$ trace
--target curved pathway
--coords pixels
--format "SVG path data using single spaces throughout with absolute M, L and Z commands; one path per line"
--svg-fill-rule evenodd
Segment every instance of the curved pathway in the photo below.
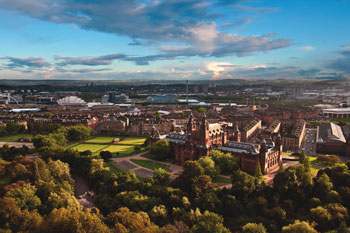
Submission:
M 183 169 L 182 166 L 179 166 L 174 164 L 158 161 L 143 157 L 141 156 L 148 153 L 148 151 L 147 151 L 137 154 L 133 155 L 124 157 L 116 158 L 111 158 L 111 160 L 114 164 L 116 166 L 124 170 L 132 170 L 139 176 L 146 177 L 153 176 L 153 170 L 146 168 L 132 162 L 131 159 L 144 160 L 152 161 L 163 164 L 167 165 L 170 172 L 171 178 L 174 179 L 178 174 L 182 173 Z
M 163 164 L 167 165 L 169 170 L 170 170 L 170 175 L 171 179 L 175 179 L 177 176 L 183 172 L 183 167 L 175 164 L 154 160 L 147 158 L 141 156 L 145 154 L 146 154 L 150 151 L 145 151 L 138 154 L 133 155 L 124 157 L 116 158 L 111 158 L 111 160 L 114 164 L 116 166 L 124 170 L 132 170 L 134 171 L 136 175 L 143 177 L 148 177 L 153 176 L 153 170 L 146 168 L 132 162 L 131 159 L 143 160 L 154 161 L 154 162 Z M 218 183 L 214 183 L 212 184 L 218 187 L 223 187 L 230 188 L 233 184 Z M 220 175 L 223 177 L 230 178 L 229 176 L 224 176 Z

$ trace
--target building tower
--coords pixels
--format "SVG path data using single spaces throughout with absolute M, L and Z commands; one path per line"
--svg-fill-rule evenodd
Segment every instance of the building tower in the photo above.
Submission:
M 233 140 L 234 141 L 240 142 L 241 140 L 241 135 L 240 131 L 238 127 L 238 124 L 236 123 L 234 131 Z
M 186 81 L 186 99 L 187 105 L 189 103 L 188 98 L 188 91 L 189 93 L 188 85 L 189 81 L 187 79 Z
M 209 139 L 209 123 L 207 119 L 205 112 L 203 115 L 201 127 L 201 143 L 203 144 L 207 144 L 207 143 Z
M 193 135 L 192 134 L 195 130 L 195 126 L 193 114 L 192 112 L 189 117 L 189 119 L 187 125 L 187 134 Z

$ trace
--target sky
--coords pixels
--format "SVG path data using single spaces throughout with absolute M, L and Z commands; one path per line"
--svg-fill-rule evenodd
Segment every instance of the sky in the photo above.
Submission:
M 146 79 L 150 80 L 183 79 L 193 80 L 206 79 L 327 79 L 350 78 L 350 0 L 187 0 L 0 0 L 0 79 L 122 80 L 127 79 Z

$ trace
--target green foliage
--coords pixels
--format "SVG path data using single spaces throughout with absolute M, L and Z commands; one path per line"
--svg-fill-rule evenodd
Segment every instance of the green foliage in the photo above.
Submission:
M 297 233 L 295 232 L 302 233 L 317 233 L 317 232 L 313 227 L 313 226 L 308 223 L 309 222 L 296 220 L 294 223 L 289 225 L 282 228 L 282 233 Z
M 7 123 L 6 124 L 5 129 L 8 134 L 13 134 L 23 132 L 25 131 L 25 126 L 23 125 L 11 122 Z
M 246 197 L 255 191 L 256 187 L 256 179 L 252 176 L 242 171 L 238 170 L 239 171 L 235 171 L 232 176 L 232 191 L 238 196 L 242 196 Z
M 161 115 L 160 112 L 156 112 L 156 121 L 159 121 L 161 119 Z
M 109 151 L 101 151 L 100 154 L 101 158 L 105 161 L 108 161 L 111 157 L 112 159 L 112 153 Z
M 334 155 L 319 155 L 318 154 L 317 159 L 318 164 L 322 165 L 323 163 L 323 165 L 334 166 L 336 164 L 341 163 L 341 161 L 338 156 Z
M 261 171 L 261 167 L 259 161 L 256 166 L 256 168 L 254 174 L 255 177 L 259 178 L 263 177 L 263 175 Z
M 215 150 L 210 153 L 210 157 L 212 158 L 215 163 L 215 165 L 219 167 L 220 168 L 220 172 L 225 175 L 231 175 L 232 173 L 240 168 L 240 159 L 237 157 L 233 156 L 229 153 L 226 153 L 226 154 L 220 151 Z
M 114 232 L 135 232 L 143 230 L 152 226 L 152 224 L 149 217 L 147 213 L 141 211 L 136 213 L 131 211 L 126 207 L 122 207 L 124 208 L 119 208 L 118 210 L 107 215 L 106 220 L 107 224 L 113 229 L 114 227 Z
M 15 189 L 10 190 L 6 192 L 5 197 L 13 198 L 20 209 L 21 207 L 22 211 L 23 209 L 32 210 L 36 208 L 41 205 L 41 201 L 40 200 L 35 194 L 37 190 L 36 187 L 29 184 L 24 184 L 23 186 Z
M 199 216 L 197 221 L 194 225 L 192 229 L 192 233 L 230 233 L 230 232 L 223 224 L 223 218 L 220 216 L 214 213 L 208 212 L 210 211 L 205 211 L 204 214 Z
M 248 223 L 242 227 L 242 233 L 265 233 L 267 232 L 266 229 L 262 223 L 257 224 L 255 223 Z
M 170 154 L 170 149 L 169 142 L 165 139 L 161 139 L 152 145 L 150 149 L 150 154 L 151 152 L 154 158 L 154 159 L 159 160 L 165 160 L 169 158 Z
M 89 232 L 93 233 L 106 232 L 112 232 L 103 222 L 98 215 L 93 213 L 88 210 L 83 211 L 77 210 L 70 210 L 62 208 L 60 209 L 54 209 L 49 215 L 45 216 L 42 226 L 40 228 L 41 232 L 54 233 L 62 232 L 73 233 L 82 233 Z
M 198 162 L 203 168 L 204 169 L 204 173 L 212 178 L 214 178 L 220 173 L 220 169 L 217 165 L 216 167 L 215 164 L 212 158 L 208 156 L 204 156 L 199 159 Z
M 196 112 L 203 113 L 207 112 L 207 109 L 204 107 L 200 107 L 196 110 L 198 111 Z
M 306 158 L 305 152 L 303 151 L 302 151 L 299 157 L 299 164 L 304 164 L 304 162 Z
M 159 169 L 155 169 L 153 175 L 154 182 L 161 185 L 165 186 L 166 185 L 170 182 L 170 173 L 164 169 L 162 168 L 157 168 Z
M 66 137 L 69 142 L 78 141 L 85 139 L 92 135 L 93 135 L 94 132 L 92 128 L 87 127 L 83 125 L 76 125 L 72 126 L 64 128 L 61 128 L 57 131 L 65 133 Z

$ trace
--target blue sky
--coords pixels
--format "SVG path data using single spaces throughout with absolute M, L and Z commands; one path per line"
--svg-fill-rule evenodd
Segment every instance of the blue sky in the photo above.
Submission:
M 0 0 L 0 79 L 89 79 L 93 80 L 122 79 L 215 79 L 234 78 L 257 79 L 299 79 L 350 78 L 350 0 L 295 0 L 291 1 L 235 0 Z

